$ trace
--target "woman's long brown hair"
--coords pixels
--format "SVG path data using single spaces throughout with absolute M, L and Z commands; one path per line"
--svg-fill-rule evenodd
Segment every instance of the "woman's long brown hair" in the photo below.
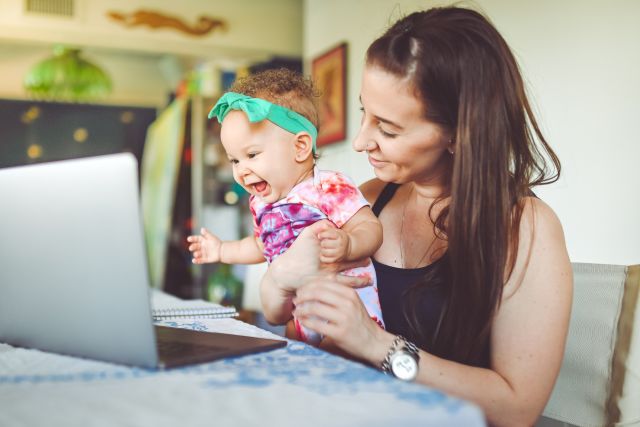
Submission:
M 423 281 L 412 288 L 407 296 L 409 322 L 414 330 L 412 335 L 425 350 L 451 360 L 476 365 L 485 363 L 493 318 L 501 300 L 505 277 L 511 274 L 519 239 L 519 226 L 523 208 L 522 199 L 529 195 L 532 186 L 556 182 L 560 173 L 560 163 L 540 131 L 526 96 L 523 81 L 516 61 L 507 44 L 490 22 L 478 12 L 464 8 L 448 7 L 413 13 L 398 21 L 368 48 L 367 65 L 380 67 L 393 74 L 412 83 L 417 97 L 422 100 L 425 117 L 438 124 L 454 137 L 455 147 L 449 182 L 449 204 L 434 220 L 435 227 L 448 242 L 447 253 L 436 268 L 430 269 Z M 419 323 L 419 295 L 427 286 L 442 285 L 445 289 L 445 303 L 436 332 L 428 335 Z

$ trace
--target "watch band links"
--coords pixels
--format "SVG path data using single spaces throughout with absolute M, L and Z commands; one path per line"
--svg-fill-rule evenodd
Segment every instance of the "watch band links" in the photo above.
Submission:
M 409 341 L 401 335 L 397 335 L 392 344 L 380 366 L 382 371 L 387 374 L 391 374 L 391 359 L 394 354 L 398 351 L 401 344 L 403 344 L 404 350 L 411 354 L 418 359 L 419 355 L 419 350 L 415 344 Z
M 402 341 L 406 341 L 406 339 L 400 335 L 397 335 L 394 340 L 386 355 L 384 359 L 381 363 L 381 370 L 386 374 L 391 374 L 391 364 L 390 366 L 391 357 L 397 350 L 399 345 Z

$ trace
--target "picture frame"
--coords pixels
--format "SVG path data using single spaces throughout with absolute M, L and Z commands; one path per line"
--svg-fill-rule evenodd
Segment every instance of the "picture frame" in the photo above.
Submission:
M 312 59 L 311 76 L 320 94 L 318 106 L 320 123 L 318 139 L 316 145 L 318 147 L 346 140 L 347 110 L 346 106 L 347 74 L 347 43 L 343 42 Z

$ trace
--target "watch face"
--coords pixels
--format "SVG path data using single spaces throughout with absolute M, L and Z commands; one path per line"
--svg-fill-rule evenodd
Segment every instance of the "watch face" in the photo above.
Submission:
M 417 375 L 418 369 L 417 362 L 414 357 L 409 354 L 405 352 L 396 353 L 392 358 L 390 364 L 392 373 L 398 378 L 402 380 L 409 381 L 413 380 Z

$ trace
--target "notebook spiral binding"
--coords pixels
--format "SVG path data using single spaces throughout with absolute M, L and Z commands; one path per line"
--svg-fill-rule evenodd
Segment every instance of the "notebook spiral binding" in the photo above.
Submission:
M 229 318 L 238 316 L 238 313 L 234 307 L 206 307 L 202 308 L 179 308 L 157 309 L 152 309 L 152 316 L 154 321 L 158 320 L 177 319 L 189 318 L 204 319 Z

